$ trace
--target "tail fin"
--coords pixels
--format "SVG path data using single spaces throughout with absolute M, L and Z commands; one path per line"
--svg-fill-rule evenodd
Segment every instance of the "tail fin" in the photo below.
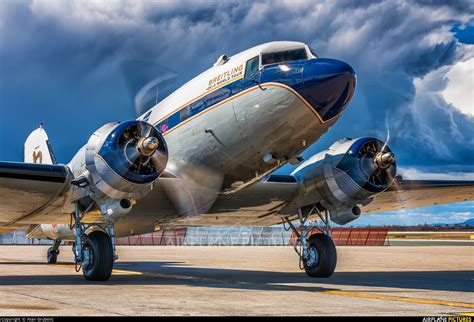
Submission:
M 24 161 L 27 163 L 34 163 L 53 164 L 57 163 L 53 152 L 48 139 L 46 132 L 43 128 L 43 124 L 41 124 L 39 128 L 33 131 L 28 137 L 25 142 L 24 147 Z

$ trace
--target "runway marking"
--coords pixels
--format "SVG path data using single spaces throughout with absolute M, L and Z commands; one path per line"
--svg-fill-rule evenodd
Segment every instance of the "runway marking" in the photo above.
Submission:
M 418 298 L 404 297 L 387 295 L 371 294 L 367 293 L 346 291 L 332 290 L 326 291 L 321 291 L 321 293 L 335 295 L 350 297 L 364 298 L 385 300 L 403 302 L 424 304 L 435 305 L 439 305 L 455 307 L 467 308 L 474 309 L 474 304 L 462 302 L 458 302 L 437 300 Z
M 392 301 L 411 303 L 456 307 L 474 309 L 474 304 L 470 303 L 449 301 L 436 300 L 388 295 L 337 290 L 321 290 L 315 292 L 323 294 L 349 297 L 373 299 Z M 207 282 L 231 283 L 250 286 L 264 286 L 270 289 L 280 289 L 284 290 L 288 288 L 288 286 L 280 285 L 274 285 L 243 282 L 232 280 L 227 280 L 210 278 L 171 274 L 166 274 L 151 272 L 144 272 L 128 270 L 115 269 L 111 270 L 114 275 L 140 275 L 150 277 L 166 278 L 170 279 L 171 278 L 182 280 L 189 280 Z M 0 258 L 0 261 L 17 262 L 22 262 L 41 263 L 25 260 L 19 260 L 3 258 Z M 75 268 L 73 264 L 52 264 L 51 267 Z M 474 316 L 474 312 L 467 312 L 462 315 Z M 303 287 L 301 291 L 305 291 Z
M 112 273 L 116 275 L 142 275 L 142 272 L 132 271 L 122 270 L 118 269 L 114 269 L 113 268 Z M 42 264 L 42 262 L 33 262 L 35 261 L 16 259 L 0 258 L 0 261 L 10 262 L 15 263 L 15 262 L 22 263 L 28 262 L 33 264 L 38 263 L 38 264 Z M 75 268 L 75 265 L 71 264 L 51 264 L 48 266 L 53 267 L 74 268 Z
M 58 308 L 53 307 L 49 306 L 37 305 L 15 304 L 0 304 L 0 309 L 4 309 L 21 310 L 33 310 L 37 311 L 42 310 L 58 310 Z
M 452 312 L 449 314 L 454 314 L 460 316 L 465 316 L 474 317 L 474 312 Z
M 142 275 L 142 272 L 134 271 L 123 270 L 117 269 L 113 269 L 112 272 L 112 274 L 117 275 Z M 69 264 L 52 264 L 52 267 L 60 267 L 71 268 L 75 268 L 75 265 Z
M 20 262 L 18 263 L 26 262 L 35 263 L 34 261 L 28 260 L 14 259 L 4 258 L 0 258 L 0 261 L 11 262 Z
M 142 275 L 142 272 L 134 271 L 123 270 L 117 269 L 113 269 L 112 272 L 113 274 L 118 275 Z

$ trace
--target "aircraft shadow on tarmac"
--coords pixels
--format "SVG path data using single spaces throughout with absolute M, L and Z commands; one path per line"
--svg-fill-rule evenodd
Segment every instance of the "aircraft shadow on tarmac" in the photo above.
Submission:
M 474 271 L 467 270 L 459 271 L 420 271 L 386 272 L 335 272 L 331 278 L 308 278 L 304 272 L 280 272 L 215 268 L 204 268 L 187 266 L 184 262 L 117 262 L 114 269 L 138 272 L 142 275 L 114 274 L 108 282 L 90 282 L 83 279 L 82 273 L 63 275 L 28 275 L 16 275 L 0 276 L 0 285 L 83 285 L 87 284 L 128 285 L 184 285 L 215 288 L 244 289 L 282 291 L 309 291 L 313 292 L 338 289 L 337 286 L 357 286 L 450 291 L 473 292 L 472 283 L 474 276 Z M 49 264 L 36 262 L 0 262 L 0 265 L 24 265 L 43 266 Z M 72 263 L 58 263 L 70 265 Z

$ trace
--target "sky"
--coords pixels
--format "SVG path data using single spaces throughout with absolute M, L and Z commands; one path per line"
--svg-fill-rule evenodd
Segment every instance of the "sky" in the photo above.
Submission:
M 42 0 L 38 1 L 4 0 L 0 2 L 0 160 L 23 161 L 23 140 L 43 121 L 59 162 L 68 162 L 94 131 L 107 122 L 135 118 L 131 79 L 140 78 L 142 73 L 163 73 L 163 66 L 176 74 L 174 83 L 163 91 L 163 95 L 210 67 L 221 54 L 232 55 L 258 44 L 275 40 L 293 40 L 308 43 L 319 56 L 344 60 L 353 66 L 357 75 L 357 89 L 348 109 L 335 126 L 301 156 L 306 158 L 330 146 L 334 141 L 344 137 L 373 136 L 385 139 L 390 132 L 389 145 L 396 154 L 400 173 L 407 178 L 474 179 L 474 5 L 472 1 L 292 1 L 134 1 Z M 474 217 L 474 201 L 451 206 L 431 207 L 405 212 L 366 216 L 363 220 L 385 223 L 457 222 Z M 139 62 L 143 67 L 124 71 L 129 62 Z M 279 172 L 289 172 L 292 167 L 286 166 Z

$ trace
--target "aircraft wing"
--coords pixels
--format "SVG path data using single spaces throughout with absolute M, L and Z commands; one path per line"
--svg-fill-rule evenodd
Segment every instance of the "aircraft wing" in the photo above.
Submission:
M 12 162 L 0 162 L 0 234 L 28 227 L 31 224 L 40 223 L 44 223 L 68 220 L 68 216 L 60 219 L 55 216 L 55 209 L 62 206 L 64 193 L 69 190 L 70 180 L 69 178 L 70 174 L 68 167 L 64 165 L 41 164 Z M 47 208 L 47 213 L 41 211 Z M 63 213 L 61 216 L 65 217 Z
M 168 224 L 182 226 L 266 226 L 281 223 L 280 214 L 296 214 L 296 210 L 288 206 L 298 193 L 299 185 L 291 175 L 273 175 L 266 181 L 260 181 L 230 196 L 226 195 L 219 196 L 215 204 L 208 213 L 189 218 L 174 219 Z M 370 204 L 362 207 L 362 213 L 366 214 L 406 209 L 474 200 L 474 181 L 417 180 L 405 180 L 401 183 L 395 184 L 390 188 L 376 196 Z
M 129 215 L 121 221 L 119 226 L 124 226 L 124 232 L 132 227 L 138 234 L 140 224 L 146 230 L 155 225 L 184 226 L 266 226 L 281 223 L 280 215 L 288 215 L 293 214 L 291 207 L 287 207 L 298 194 L 300 187 L 292 175 L 271 175 L 267 180 L 258 182 L 231 195 L 221 194 L 208 213 L 187 217 L 178 213 L 162 188 L 164 178 L 151 193 L 137 204 Z M 33 224 L 46 223 L 69 223 L 69 211 L 65 211 L 66 193 L 70 187 L 70 174 L 68 166 L 11 162 L 0 162 L 0 234 L 27 228 Z M 474 200 L 474 181 L 410 180 L 405 180 L 376 196 L 372 202 L 362 208 L 364 214 L 397 210 Z
M 445 204 L 474 200 L 474 181 L 428 180 L 404 180 L 403 182 L 394 184 L 384 192 L 376 196 L 373 202 L 362 208 L 363 213 L 373 213 L 398 210 Z

